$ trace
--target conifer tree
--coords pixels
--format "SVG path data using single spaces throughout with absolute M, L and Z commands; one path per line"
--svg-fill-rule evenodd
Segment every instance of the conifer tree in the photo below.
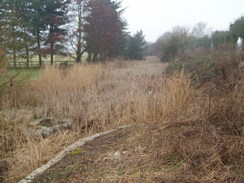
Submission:
M 84 26 L 85 40 L 88 48 L 89 56 L 88 60 L 91 60 L 91 54 L 93 54 L 93 61 L 101 60 L 105 60 L 110 57 L 114 57 L 122 54 L 123 49 L 125 41 L 124 37 L 125 33 L 124 33 L 126 26 L 126 22 L 123 20 L 122 15 L 123 10 L 121 8 L 121 3 L 116 1 L 108 0 L 91 0 L 87 6 L 88 14 L 85 18 L 86 23 Z

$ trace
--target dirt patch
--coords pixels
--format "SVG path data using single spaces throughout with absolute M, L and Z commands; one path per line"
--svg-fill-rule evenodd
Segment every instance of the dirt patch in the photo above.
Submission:
M 147 127 L 141 124 L 139 125 L 135 125 L 127 129 L 120 129 L 114 132 L 98 137 L 72 152 L 67 155 L 58 163 L 48 170 L 43 174 L 36 177 L 33 182 L 39 183 L 50 182 L 103 182 L 107 182 L 107 179 L 103 179 L 105 175 L 114 174 L 110 171 L 114 168 L 113 167 L 117 166 L 119 162 L 127 152 L 125 148 L 128 140 L 133 134 L 136 129 L 145 128 Z

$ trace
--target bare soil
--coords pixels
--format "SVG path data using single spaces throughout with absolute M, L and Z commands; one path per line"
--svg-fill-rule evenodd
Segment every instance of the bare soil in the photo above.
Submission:
M 67 155 L 59 162 L 51 168 L 47 170 L 44 174 L 37 176 L 34 181 L 36 183 L 55 182 L 59 183 L 74 182 L 113 182 L 113 178 L 126 173 L 127 167 L 122 167 L 118 170 L 114 170 L 121 165 L 120 162 L 122 161 L 126 161 L 125 156 L 128 156 L 128 149 L 126 142 L 136 134 L 140 136 L 142 132 L 148 127 L 144 124 L 138 124 L 124 129 L 118 130 L 102 136 L 98 137 L 72 152 Z

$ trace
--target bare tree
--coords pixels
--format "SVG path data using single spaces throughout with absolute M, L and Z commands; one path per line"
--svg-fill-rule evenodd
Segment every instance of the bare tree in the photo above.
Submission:
M 87 47 L 83 38 L 84 36 L 83 29 L 83 25 L 84 19 L 83 17 L 85 13 L 84 9 L 86 4 L 89 1 L 87 0 L 73 0 L 70 7 L 70 18 L 72 19 L 72 23 L 70 24 L 69 25 L 69 42 L 68 49 L 67 49 L 70 56 L 76 60 L 76 62 L 80 63 L 82 59 L 82 55 L 84 54 L 87 49 Z M 74 52 L 75 54 L 75 55 L 73 54 Z
M 194 26 L 192 32 L 193 36 L 197 37 L 200 38 L 198 37 L 203 37 L 207 35 L 208 33 L 207 24 L 203 22 L 199 22 L 198 24 Z

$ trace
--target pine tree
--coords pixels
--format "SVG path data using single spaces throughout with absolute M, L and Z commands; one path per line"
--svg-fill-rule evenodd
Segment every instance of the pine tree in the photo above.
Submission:
M 31 31 L 31 32 L 35 38 L 36 46 L 36 53 L 38 54 L 39 62 L 39 66 L 41 66 L 43 65 L 42 60 L 42 48 L 44 37 L 44 33 L 45 33 L 47 29 L 47 25 L 45 22 L 45 13 L 44 9 L 46 6 L 47 0 L 26 0 L 29 1 L 29 9 L 27 17 L 26 15 L 27 20 L 26 20 L 29 24 Z
M 129 38 L 128 45 L 126 51 L 126 58 L 132 60 L 142 60 L 144 56 L 145 46 L 146 42 L 145 41 L 144 36 L 142 31 L 138 31 L 138 32 L 133 35 L 133 36 Z
M 49 44 L 49 48 L 45 50 L 49 53 L 51 57 L 50 61 L 51 65 L 53 64 L 54 60 L 54 54 L 59 51 L 63 48 L 63 43 L 65 40 L 65 36 L 67 35 L 67 31 L 66 30 L 63 26 L 68 23 L 69 20 L 67 15 L 68 11 L 68 6 L 70 2 L 71 1 L 65 0 L 46 0 L 46 6 L 44 9 L 45 17 L 44 15 L 44 20 L 45 22 L 48 26 L 48 37 L 45 44 Z
M 121 15 L 123 11 L 121 8 L 121 3 L 119 2 L 108 0 L 91 0 L 87 6 L 88 12 L 88 16 L 85 17 L 86 24 L 84 25 L 85 39 L 88 49 L 89 55 L 88 60 L 91 60 L 91 54 L 93 54 L 92 60 L 95 61 L 99 58 L 102 60 L 106 60 L 109 57 L 115 57 L 121 54 L 123 50 L 124 42 L 124 33 L 126 26 L 126 22 L 122 19 Z
M 6 0 L 1 2 L 2 3 L 1 14 L 2 18 L 1 16 L 1 38 L 2 36 L 1 42 L 3 43 L 1 43 L 8 51 L 12 58 L 14 62 L 14 67 L 16 67 L 17 57 L 17 52 L 19 48 L 19 41 L 17 38 L 19 33 L 19 29 L 18 28 L 21 22 L 20 11 L 19 12 L 20 4 L 23 2 L 20 0 L 21 1 L 13 0 Z
M 29 7 L 30 3 L 28 0 L 4 0 L 6 1 L 1 1 L 1 5 L 0 12 L 1 19 L 0 24 L 1 28 L 0 37 L 1 45 L 5 47 L 14 62 L 14 67 L 16 67 L 17 57 L 20 56 L 24 55 L 27 59 L 27 66 L 29 62 L 29 46 L 34 44 L 33 40 L 33 36 L 32 36 L 30 31 L 31 31 L 30 27 L 28 23 L 29 19 L 28 15 L 30 11 Z

